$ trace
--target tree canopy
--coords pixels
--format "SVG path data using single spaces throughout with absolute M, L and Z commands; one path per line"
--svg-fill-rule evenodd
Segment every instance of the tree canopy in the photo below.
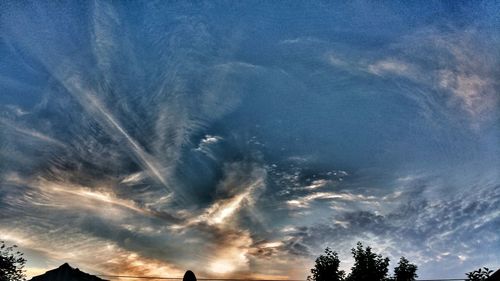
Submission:
M 0 241 L 0 281 L 20 281 L 25 280 L 24 267 L 26 261 L 23 257 L 23 253 L 16 250 L 17 246 L 15 245 L 11 246 L 7 246 L 4 241 Z
M 357 247 L 352 249 L 351 252 L 354 258 L 355 262 L 353 267 L 351 268 L 351 272 L 348 276 L 346 280 L 349 281 L 383 281 L 387 280 L 388 269 L 389 263 L 389 258 L 384 258 L 380 255 L 373 252 L 372 251 L 371 247 L 364 248 L 361 242 L 357 242 Z
M 485 267 L 466 273 L 467 279 L 465 280 L 470 281 L 482 281 L 487 280 L 490 275 L 493 271 L 486 267 Z
M 410 263 L 405 257 L 401 257 L 397 267 L 395 267 L 394 272 L 394 281 L 414 281 L 418 276 L 416 272 L 418 268 L 416 265 Z
M 316 259 L 314 268 L 311 269 L 312 276 L 308 276 L 308 281 L 398 281 L 413 281 L 418 277 L 416 273 L 418 267 L 408 261 L 409 260 L 402 256 L 396 268 L 395 266 L 393 278 L 388 276 L 389 258 L 373 252 L 371 247 L 364 247 L 362 243 L 358 241 L 356 248 L 350 249 L 354 259 L 354 263 L 350 273 L 346 278 L 344 270 L 340 270 L 340 261 L 337 253 L 328 248 L 325 249 L 325 252 Z
M 321 281 L 340 281 L 344 279 L 344 271 L 339 270 L 340 261 L 337 253 L 332 251 L 329 247 L 325 249 L 325 254 L 318 257 L 315 262 L 315 267 L 311 270 L 312 276 L 308 276 L 308 280 Z

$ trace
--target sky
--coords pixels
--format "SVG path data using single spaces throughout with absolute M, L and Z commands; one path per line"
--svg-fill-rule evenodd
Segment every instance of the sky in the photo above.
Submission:
M 342 269 L 348 270 L 354 264 L 349 250 L 359 241 L 391 259 L 391 269 L 402 255 L 417 265 L 420 278 L 458 278 L 482 265 L 495 269 L 500 265 L 500 7 L 499 1 L 33 1 L 1 1 L 0 6 L 0 239 L 19 246 L 26 256 L 28 276 L 36 275 L 66 262 L 87 272 L 114 275 L 181 276 L 189 268 L 201 277 L 306 278 L 316 258 L 327 246 L 339 253 Z

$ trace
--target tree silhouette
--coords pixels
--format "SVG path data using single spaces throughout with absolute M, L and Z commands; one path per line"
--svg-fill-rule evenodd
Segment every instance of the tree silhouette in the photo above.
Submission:
M 4 241 L 0 241 L 0 281 L 20 281 L 25 280 L 24 267 L 26 261 L 23 257 L 23 253 L 16 251 L 17 245 L 10 246 L 6 246 Z
M 409 262 L 405 257 L 401 257 L 397 267 L 395 267 L 394 272 L 394 281 L 414 281 L 418 276 L 416 272 L 418 268 L 416 265 L 409 263 Z
M 467 279 L 465 280 L 470 281 L 480 281 L 487 280 L 490 275 L 493 271 L 486 267 L 482 267 L 484 268 L 478 268 L 480 269 L 467 273 L 466 272 Z
M 358 242 L 356 248 L 351 249 L 355 261 L 354 265 L 351 269 L 351 273 L 345 279 L 345 272 L 339 269 L 340 261 L 337 253 L 328 248 L 325 249 L 325 254 L 318 257 L 315 262 L 315 267 L 311 270 L 312 276 L 307 277 L 307 281 L 415 281 L 418 276 L 416 273 L 418 267 L 408 261 L 405 257 L 401 257 L 398 263 L 398 266 L 394 268 L 394 276 L 389 278 L 388 274 L 389 258 L 384 258 L 379 254 L 373 253 L 371 247 L 364 248 L 361 242 Z M 485 268 L 485 272 L 480 270 L 468 273 L 468 276 L 488 276 L 492 271 Z M 473 281 L 486 280 L 484 279 L 468 279 Z
M 344 271 L 339 270 L 340 261 L 337 253 L 332 251 L 329 247 L 325 249 L 325 254 L 318 257 L 315 262 L 315 267 L 311 269 L 312 276 L 308 276 L 307 279 L 309 281 L 311 280 L 316 281 L 342 281 L 344 278 Z
M 351 250 L 352 253 L 355 260 L 354 266 L 351 268 L 351 272 L 346 280 L 349 281 L 384 281 L 388 280 L 387 275 L 388 272 L 389 258 L 383 258 L 382 256 L 372 252 L 371 248 L 369 247 L 364 248 L 361 242 L 358 242 L 356 248 Z

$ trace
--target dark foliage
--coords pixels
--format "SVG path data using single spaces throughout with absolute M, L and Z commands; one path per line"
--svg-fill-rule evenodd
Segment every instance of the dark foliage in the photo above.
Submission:
M 351 250 L 355 261 L 354 265 L 351 269 L 351 273 L 345 279 L 345 272 L 339 269 L 340 262 L 337 253 L 328 248 L 325 249 L 325 254 L 318 257 L 315 262 L 315 267 L 311 270 L 312 276 L 308 276 L 308 281 L 415 281 L 418 276 L 416 272 L 418 268 L 416 265 L 410 263 L 405 257 L 401 257 L 397 267 L 394 269 L 395 275 L 392 277 L 388 277 L 389 258 L 384 258 L 380 255 L 372 252 L 371 246 L 364 248 L 361 242 L 357 242 L 357 247 Z
M 325 249 L 325 254 L 318 257 L 315 262 L 315 267 L 311 270 L 312 276 L 308 276 L 307 280 L 320 281 L 340 281 L 344 279 L 344 271 L 339 270 L 340 261 L 336 252 L 334 252 L 328 248 Z
M 493 271 L 488 268 L 484 267 L 482 268 L 478 268 L 480 269 L 467 273 L 466 272 L 467 279 L 465 280 L 472 281 L 480 281 L 487 280 Z
M 26 261 L 23 257 L 23 253 L 16 251 L 17 245 L 10 246 L 6 246 L 5 241 L 0 241 L 0 281 L 19 281 L 26 280 L 24 272 L 24 266 Z
M 356 248 L 351 250 L 352 253 L 355 260 L 354 266 L 351 268 L 351 272 L 346 280 L 349 281 L 383 281 L 388 280 L 387 274 L 388 272 L 389 258 L 383 258 L 382 256 L 372 252 L 371 248 L 369 247 L 364 248 L 361 242 L 358 242 Z
M 397 267 L 395 267 L 394 272 L 394 281 L 415 281 L 418 276 L 416 272 L 418 268 L 416 265 L 410 263 L 405 257 L 401 257 Z

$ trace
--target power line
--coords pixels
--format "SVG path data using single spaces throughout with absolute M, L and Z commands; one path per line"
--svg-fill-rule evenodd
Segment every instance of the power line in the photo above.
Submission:
M 303 279 L 256 279 L 234 278 L 197 278 L 197 280 L 218 281 L 306 281 Z M 96 275 L 96 276 L 108 278 L 115 278 L 138 279 L 149 279 L 172 280 L 181 280 L 184 278 L 178 277 L 164 277 L 156 276 L 158 277 L 152 276 L 138 276 L 116 275 Z M 467 279 L 462 278 L 442 278 L 440 279 L 416 279 L 416 281 L 463 281 Z
M 231 278 L 197 278 L 197 280 L 218 281 L 306 281 L 302 279 L 261 279 Z M 184 278 L 178 277 L 165 277 L 143 276 L 132 276 L 112 275 L 95 275 L 100 277 L 117 278 L 121 278 L 142 279 L 152 279 L 173 280 L 181 280 Z
M 197 278 L 197 280 L 218 281 L 306 281 L 302 279 L 261 279 L 231 278 Z M 117 278 L 121 278 L 142 279 L 152 279 L 173 280 L 181 280 L 184 278 L 178 277 L 165 277 L 143 276 L 132 276 L 112 275 L 95 275 L 100 277 Z

